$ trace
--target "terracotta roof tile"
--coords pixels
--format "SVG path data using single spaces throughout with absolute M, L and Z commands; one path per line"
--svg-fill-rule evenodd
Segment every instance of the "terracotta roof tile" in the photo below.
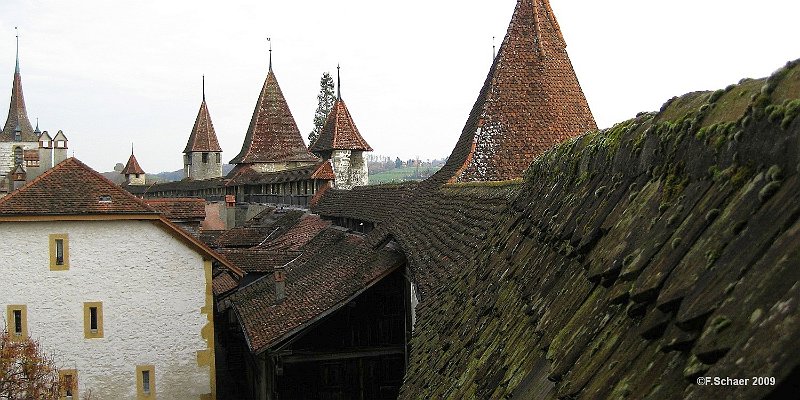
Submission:
M 68 158 L 13 193 L 0 199 L 0 215 L 76 215 L 99 214 L 130 214 L 157 213 L 142 201 L 87 166 L 75 158 Z
M 203 99 L 195 122 L 186 146 L 183 153 L 195 152 L 221 152 L 222 150 L 219 144 L 205 99 Z
M 225 271 L 213 277 L 212 284 L 213 291 L 215 296 L 219 297 L 237 288 L 239 281 L 230 273 Z
M 372 151 L 372 149 L 360 134 L 343 100 L 339 97 L 336 101 L 331 111 L 328 115 L 322 131 L 317 140 L 310 146 L 310 151 L 317 153 L 325 152 L 339 149 L 342 150 L 351 150 Z
M 202 220 L 206 217 L 205 208 L 206 203 L 204 199 L 195 198 L 159 198 L 155 199 L 144 199 L 145 203 L 157 211 L 163 214 L 168 220 Z
M 229 261 L 242 270 L 248 273 L 271 273 L 275 267 L 279 267 L 285 265 L 298 257 L 301 253 L 294 251 L 281 251 L 261 249 L 235 249 L 228 248 L 216 250 Z
M 471 181 L 493 181 L 519 178 L 534 158 L 557 143 L 596 128 L 596 124 L 571 64 L 557 21 L 547 0 L 519 0 L 505 38 L 459 139 L 446 164 L 432 179 L 439 182 Z
M 233 164 L 296 161 L 318 161 L 316 157 L 309 153 L 274 74 L 271 66 L 256 104 L 246 136 L 241 151 L 231 162 Z
M 127 162 L 125 167 L 120 173 L 126 175 L 133 174 L 145 174 L 145 173 L 141 166 L 140 166 L 133 153 L 132 153 Z
M 306 215 L 293 226 L 285 230 L 285 232 L 274 239 L 257 246 L 261 249 L 275 250 L 298 251 L 301 247 L 305 245 L 323 230 L 331 225 L 332 222 L 323 220 L 317 215 Z
M 24 150 L 23 155 L 24 160 L 27 161 L 39 161 L 40 159 L 39 155 L 39 151 L 35 149 L 30 149 L 32 150 Z

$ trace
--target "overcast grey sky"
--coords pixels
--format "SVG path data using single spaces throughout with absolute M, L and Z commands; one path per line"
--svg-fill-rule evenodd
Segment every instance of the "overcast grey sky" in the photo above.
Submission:
M 304 138 L 311 129 L 321 74 L 342 65 L 342 93 L 361 133 L 378 154 L 421 159 L 447 157 L 454 145 L 491 64 L 492 36 L 501 44 L 516 0 L 406 1 L 396 2 L 356 0 L 324 1 L 4 0 L 0 1 L 0 98 L 8 99 L 14 67 L 14 26 L 20 26 L 21 68 L 28 112 L 33 124 L 38 116 L 42 130 L 66 132 L 74 155 L 99 171 L 110 171 L 116 162 L 125 162 L 134 141 L 137 159 L 147 172 L 181 169 L 181 155 L 201 101 L 201 75 L 206 74 L 206 97 L 225 161 L 238 153 L 267 70 L 267 37 L 272 37 L 274 70 Z M 550 0 L 568 44 L 567 49 L 599 127 L 608 127 L 641 111 L 657 110 L 669 97 L 696 90 L 718 89 L 744 77 L 764 77 L 791 59 L 800 58 L 797 24 L 800 0 L 682 0 L 662 1 L 608 0 L 602 1 Z M 5 118 L 6 100 L 0 106 Z

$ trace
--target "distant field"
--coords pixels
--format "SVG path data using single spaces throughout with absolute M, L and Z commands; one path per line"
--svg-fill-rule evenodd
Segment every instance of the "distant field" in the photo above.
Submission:
M 417 181 L 425 179 L 437 171 L 441 167 L 431 167 L 427 166 L 418 168 L 414 167 L 406 167 L 398 168 L 369 175 L 369 184 L 375 184 L 409 181 Z M 419 175 L 416 175 L 418 171 Z

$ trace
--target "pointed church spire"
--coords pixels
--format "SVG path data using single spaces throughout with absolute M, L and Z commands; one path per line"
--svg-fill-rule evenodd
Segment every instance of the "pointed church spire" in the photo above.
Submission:
M 461 135 L 446 164 L 430 180 L 439 182 L 496 181 L 519 178 L 535 157 L 558 143 L 597 127 L 572 66 L 561 31 L 548 0 L 518 0 L 505 37 L 500 46 L 489 73 L 470 114 Z
M 38 142 L 38 137 L 34 132 L 33 128 L 27 115 L 21 81 L 21 77 L 19 65 L 19 40 L 18 31 L 16 37 L 17 41 L 16 64 L 13 79 L 11 98 L 7 119 L 0 136 L 0 142 L 14 141 L 33 142 Z

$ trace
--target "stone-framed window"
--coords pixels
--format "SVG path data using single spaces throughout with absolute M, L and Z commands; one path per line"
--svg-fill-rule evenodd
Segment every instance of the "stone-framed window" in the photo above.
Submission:
M 65 271 L 69 269 L 69 242 L 67 234 L 49 234 L 50 266 L 50 271 Z
M 90 339 L 101 338 L 104 336 L 103 325 L 103 306 L 102 302 L 83 302 L 84 318 L 84 334 L 85 338 Z
M 27 309 L 26 305 L 7 305 L 7 315 L 6 321 L 8 321 L 8 330 L 11 341 L 20 341 L 24 340 L 28 337 L 27 314 Z
M 77 370 L 73 369 L 63 369 L 59 371 L 60 393 L 60 400 L 69 400 L 78 399 L 77 392 L 78 391 Z
M 154 365 L 137 365 L 136 369 L 137 395 L 137 400 L 154 399 L 156 398 L 155 382 L 155 369 Z

